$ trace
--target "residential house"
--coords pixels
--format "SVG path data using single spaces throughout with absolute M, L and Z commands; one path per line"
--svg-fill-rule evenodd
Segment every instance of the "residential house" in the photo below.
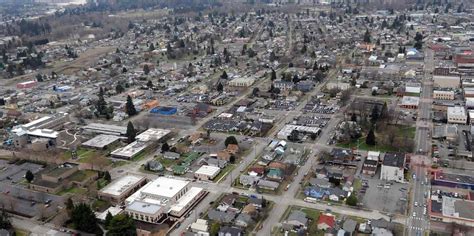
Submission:
M 283 174 L 281 170 L 282 169 L 273 168 L 269 169 L 269 170 L 267 174 L 267 178 L 274 180 L 281 181 L 283 178 Z
M 252 186 L 256 184 L 259 181 L 260 177 L 256 176 L 249 175 L 245 175 L 241 174 L 239 178 L 240 183 L 244 186 Z
M 217 152 L 217 159 L 221 160 L 225 160 L 225 161 L 229 162 L 231 158 L 231 154 L 228 152 L 224 150 Z
M 316 186 L 322 188 L 330 188 L 332 184 L 326 179 L 311 178 L 309 181 L 310 185 L 312 186 Z
M 180 154 L 173 152 L 164 152 L 163 155 L 163 157 L 167 159 L 176 160 L 180 158 Z
M 243 230 L 239 228 L 236 227 L 224 226 L 222 227 L 221 227 L 218 233 L 218 236 L 243 236 L 244 234 Z
M 260 188 L 269 190 L 273 191 L 277 189 L 278 188 L 280 184 L 277 182 L 272 181 L 268 180 L 260 180 L 259 182 L 258 180 L 257 186 Z
M 319 217 L 317 224 L 317 228 L 320 230 L 322 230 L 327 231 L 334 228 L 335 224 L 335 217 L 334 215 L 326 214 L 321 214 Z
M 232 155 L 236 155 L 239 151 L 239 146 L 235 144 L 229 144 L 226 149 L 227 152 Z
M 294 230 L 298 231 L 301 229 L 302 229 L 306 230 L 308 225 L 308 220 L 306 217 L 306 213 L 303 212 L 298 210 L 293 210 L 288 217 L 283 223 L 283 228 L 287 230 Z
M 265 200 L 262 198 L 249 198 L 248 201 L 248 203 L 253 205 L 254 206 L 258 209 L 264 208 L 263 207 L 263 205 Z
M 245 228 L 254 223 L 254 222 L 251 216 L 245 213 L 240 213 L 235 220 L 235 225 Z
M 213 209 L 210 209 L 208 213 L 208 218 L 211 220 L 221 223 L 230 223 L 235 219 L 236 213 L 231 211 L 227 212 L 224 212 Z
M 350 236 L 355 235 L 357 224 L 357 222 L 351 219 L 347 219 L 343 224 L 342 229 L 348 233 L 349 233 Z

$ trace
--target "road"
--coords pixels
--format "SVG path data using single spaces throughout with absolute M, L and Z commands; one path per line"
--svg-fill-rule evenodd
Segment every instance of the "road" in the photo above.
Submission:
M 415 136 L 416 146 L 416 151 L 422 155 L 413 156 L 411 166 L 413 175 L 412 176 L 411 187 L 412 185 L 411 196 L 410 214 L 407 220 L 407 225 L 408 235 L 418 236 L 423 235 L 426 230 L 429 230 L 429 218 L 426 213 L 427 198 L 429 195 L 430 187 L 427 174 L 427 166 L 430 166 L 431 162 L 430 158 L 431 148 L 431 141 L 430 134 L 432 129 L 431 118 L 432 94 L 433 86 L 431 73 L 434 69 L 434 56 L 432 50 L 427 49 L 425 52 L 425 58 L 424 77 L 422 81 L 423 85 L 418 112 L 417 128 Z

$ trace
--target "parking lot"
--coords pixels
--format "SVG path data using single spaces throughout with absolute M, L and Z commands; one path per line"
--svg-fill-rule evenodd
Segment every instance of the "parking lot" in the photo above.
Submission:
M 308 102 L 303 109 L 304 112 L 308 112 L 324 114 L 333 114 L 338 111 L 340 107 L 337 105 L 327 105 L 321 104 L 321 101 L 316 97 L 312 97 Z
M 57 210 L 58 206 L 62 206 L 64 202 L 64 198 L 63 197 L 45 193 L 33 191 L 26 188 L 26 184 L 24 181 L 24 175 L 29 169 L 32 173 L 36 173 L 42 169 L 42 165 L 28 162 L 25 162 L 18 165 L 14 164 L 10 164 L 4 160 L 0 160 L 0 206 L 3 207 L 9 211 L 13 211 L 20 215 L 29 217 L 36 216 L 42 216 L 47 217 L 53 214 Z
M 379 173 L 373 177 L 361 176 L 363 183 L 362 189 L 367 188 L 364 193 L 363 189 L 359 193 L 359 198 L 364 207 L 383 212 L 395 214 L 404 214 L 407 206 L 408 192 L 408 184 L 394 183 L 396 182 L 389 183 L 385 181 L 379 179 Z

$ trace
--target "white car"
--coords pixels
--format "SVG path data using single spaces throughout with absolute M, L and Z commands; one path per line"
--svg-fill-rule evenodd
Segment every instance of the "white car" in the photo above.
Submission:
M 413 212 L 413 217 L 416 217 L 416 212 Z
M 418 203 L 416 202 L 414 204 L 416 208 L 418 205 Z

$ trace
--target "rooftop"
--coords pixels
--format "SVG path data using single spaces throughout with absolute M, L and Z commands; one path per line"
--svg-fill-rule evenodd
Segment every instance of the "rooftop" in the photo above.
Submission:
M 220 168 L 215 166 L 204 165 L 200 167 L 195 173 L 196 174 L 202 175 L 213 176 L 220 172 Z
M 449 115 L 466 116 L 466 111 L 464 107 L 459 106 L 455 106 L 453 107 L 448 107 L 448 110 L 447 111 Z
M 114 135 L 125 135 L 126 133 L 127 128 L 123 126 L 112 125 L 96 123 L 92 123 L 85 126 L 83 128 L 84 130 L 95 133 L 109 134 Z
M 117 196 L 121 195 L 123 192 L 127 191 L 131 188 L 132 188 L 138 183 L 144 180 L 145 178 L 146 177 L 142 176 L 130 174 L 120 177 L 120 178 L 113 181 L 100 191 L 102 193 Z
M 101 134 L 81 144 L 83 145 L 83 146 L 99 148 L 102 148 L 120 139 L 120 137 L 115 135 L 113 135 Z
M 171 132 L 170 130 L 153 128 L 149 128 L 151 129 L 148 129 L 142 133 L 136 136 L 136 140 L 138 140 L 142 142 L 155 141 L 160 141 L 160 140 Z
M 383 165 L 385 166 L 389 166 L 402 168 L 404 167 L 405 159 L 405 154 L 401 153 L 386 153 L 384 156 Z

